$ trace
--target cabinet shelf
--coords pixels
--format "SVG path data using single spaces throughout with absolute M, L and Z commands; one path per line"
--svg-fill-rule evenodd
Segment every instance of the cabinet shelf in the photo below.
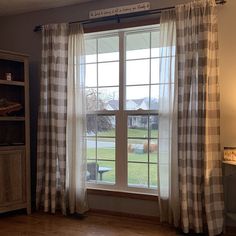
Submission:
M 0 84 L 5 85 L 20 86 L 25 86 L 25 83 L 20 81 L 11 81 L 0 79 Z
M 221 161 L 225 164 L 234 165 L 236 165 L 236 162 L 234 161 Z
M 12 117 L 8 116 L 10 117 L 3 116 L 1 117 L 0 115 L 0 121 L 25 121 L 25 117 Z

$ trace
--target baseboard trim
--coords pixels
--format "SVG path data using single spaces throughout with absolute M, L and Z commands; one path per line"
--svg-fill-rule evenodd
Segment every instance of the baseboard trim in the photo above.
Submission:
M 123 217 L 132 218 L 136 220 L 140 220 L 152 223 L 159 224 L 160 224 L 160 218 L 156 216 L 148 216 L 144 215 L 136 214 L 121 212 L 111 211 L 107 210 L 95 209 L 91 209 L 85 214 L 88 215 L 103 215 L 114 216 Z

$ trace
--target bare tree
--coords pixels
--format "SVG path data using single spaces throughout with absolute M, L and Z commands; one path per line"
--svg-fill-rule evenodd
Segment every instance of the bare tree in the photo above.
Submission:
M 92 114 L 87 114 L 87 132 L 105 131 L 111 129 L 112 129 L 112 124 L 109 116 L 105 116 Z M 86 97 L 87 111 L 96 111 L 98 107 L 99 109 L 100 110 L 105 110 L 105 102 L 97 96 L 97 92 L 96 90 L 91 88 L 87 92 Z

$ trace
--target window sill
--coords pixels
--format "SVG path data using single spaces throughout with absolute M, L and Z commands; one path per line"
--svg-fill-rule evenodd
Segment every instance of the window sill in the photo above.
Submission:
M 136 199 L 141 200 L 154 201 L 158 201 L 158 196 L 153 194 L 136 193 L 121 191 L 108 190 L 100 189 L 91 188 L 87 188 L 87 193 L 93 195 L 108 196 L 124 198 Z

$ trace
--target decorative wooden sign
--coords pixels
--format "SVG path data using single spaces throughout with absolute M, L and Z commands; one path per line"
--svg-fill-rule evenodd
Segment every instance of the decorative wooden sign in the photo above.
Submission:
M 136 4 L 124 6 L 111 8 L 105 9 L 96 10 L 92 11 L 89 12 L 89 18 L 92 19 L 97 18 L 110 16 L 122 14 L 132 13 L 136 12 L 145 11 L 150 9 L 150 2 L 145 2 L 137 4 Z

